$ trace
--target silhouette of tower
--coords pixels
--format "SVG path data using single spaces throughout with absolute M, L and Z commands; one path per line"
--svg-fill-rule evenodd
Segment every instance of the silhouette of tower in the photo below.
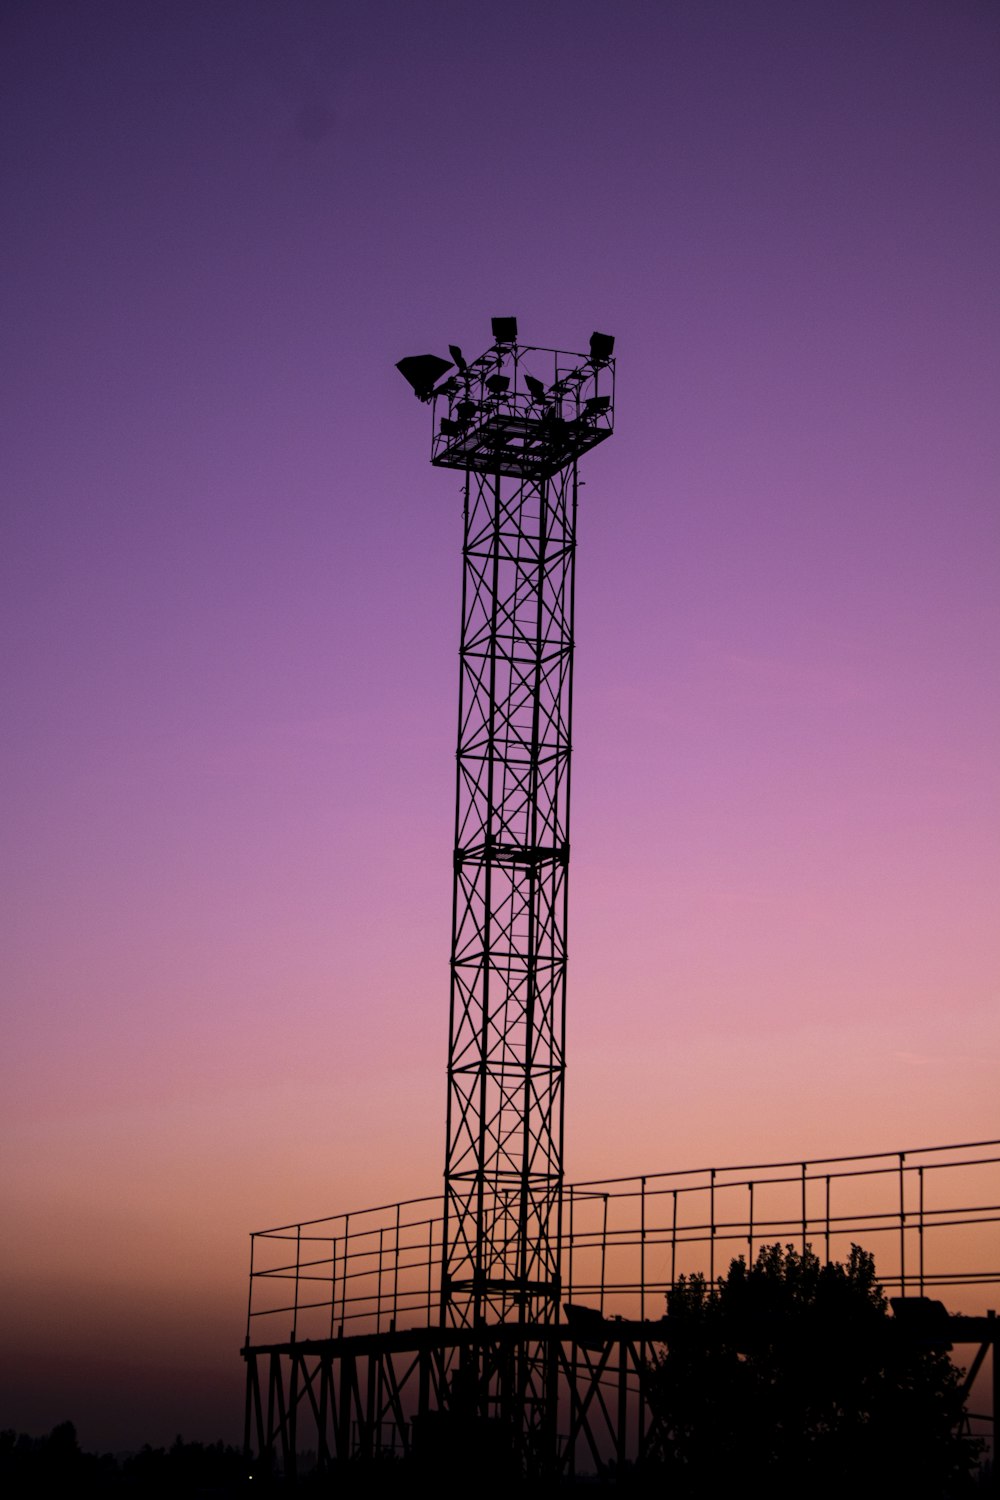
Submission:
M 493 319 L 494 346 L 470 363 L 451 345 L 451 363 L 431 354 L 402 360 L 398 368 L 433 409 L 432 463 L 464 474 L 464 537 L 441 1312 L 444 1325 L 466 1329 L 499 1322 L 548 1324 L 559 1317 L 562 1223 L 565 982 L 569 843 L 574 580 L 579 457 L 612 433 L 614 388 L 613 339 L 594 333 L 588 356 L 520 345 L 514 318 Z

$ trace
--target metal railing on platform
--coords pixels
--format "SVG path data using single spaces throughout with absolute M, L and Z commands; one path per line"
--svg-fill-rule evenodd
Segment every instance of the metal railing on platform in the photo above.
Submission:
M 569 1185 L 564 1189 L 562 1243 L 563 1301 L 593 1306 L 607 1317 L 658 1319 L 665 1310 L 665 1295 L 681 1276 L 699 1274 L 714 1280 L 739 1254 L 752 1261 L 763 1244 L 809 1245 L 823 1260 L 845 1260 L 853 1242 L 872 1252 L 880 1282 L 888 1293 L 934 1295 L 958 1313 L 982 1312 L 990 1288 L 1000 1287 L 1000 1140 L 867 1155 L 666 1172 Z M 250 1346 L 430 1327 L 438 1323 L 443 1221 L 441 1196 L 431 1196 L 264 1230 L 252 1234 L 246 1343 Z

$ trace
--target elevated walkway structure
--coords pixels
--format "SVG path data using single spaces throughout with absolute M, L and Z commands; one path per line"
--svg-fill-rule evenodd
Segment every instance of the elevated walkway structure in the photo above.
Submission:
M 930 1336 L 955 1346 L 955 1361 L 965 1367 L 971 1430 L 995 1446 L 1000 1398 L 995 1304 L 1000 1296 L 1000 1140 L 849 1158 L 703 1169 L 577 1184 L 565 1187 L 564 1302 L 554 1321 L 447 1327 L 437 1315 L 444 1223 L 442 1198 L 423 1198 L 253 1234 L 245 1358 L 247 1366 L 246 1443 L 266 1469 L 294 1474 L 300 1453 L 310 1451 L 322 1469 L 340 1460 L 419 1455 L 453 1428 L 478 1432 L 524 1473 L 613 1475 L 654 1455 L 658 1436 L 649 1378 L 653 1354 L 671 1343 L 665 1295 L 682 1275 L 720 1276 L 737 1255 L 751 1263 L 762 1244 L 809 1245 L 822 1260 L 846 1260 L 853 1242 L 873 1252 L 882 1286 L 893 1300 L 899 1338 L 927 1337 L 923 1298 L 945 1303 L 946 1322 L 934 1321 Z M 524 1366 L 545 1375 L 546 1386 L 523 1379 Z M 545 1405 L 547 1420 L 534 1421 L 536 1405 Z

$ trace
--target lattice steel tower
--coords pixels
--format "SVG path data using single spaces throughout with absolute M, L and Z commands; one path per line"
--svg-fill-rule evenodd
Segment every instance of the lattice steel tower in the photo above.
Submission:
M 441 1313 L 444 1324 L 468 1328 L 496 1322 L 548 1323 L 558 1318 L 562 1224 L 565 985 L 569 838 L 574 579 L 579 457 L 612 433 L 614 400 L 613 339 L 595 332 L 586 356 L 518 344 L 514 318 L 493 319 L 494 346 L 471 363 L 452 345 L 450 362 L 429 354 L 398 363 L 419 397 L 433 404 L 432 464 L 464 472 L 464 568 L 461 642 Z

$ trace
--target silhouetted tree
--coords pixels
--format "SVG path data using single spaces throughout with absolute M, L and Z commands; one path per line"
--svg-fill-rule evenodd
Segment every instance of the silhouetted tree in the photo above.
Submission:
M 80 1448 L 74 1423 L 68 1421 L 59 1424 L 47 1435 L 36 1437 L 10 1430 L 0 1432 L 0 1491 L 11 1500 L 47 1493 L 86 1496 L 101 1494 L 116 1475 L 114 1460 L 110 1455 L 99 1456 L 85 1453 Z
M 222 1500 L 249 1492 L 248 1466 L 241 1452 L 222 1443 L 185 1442 L 179 1436 L 168 1450 L 144 1445 L 140 1451 L 124 1458 L 120 1466 L 111 1454 L 98 1455 L 82 1452 L 73 1423 L 64 1421 L 43 1437 L 8 1431 L 0 1432 L 0 1492 L 6 1500 L 34 1500 L 38 1495 L 70 1496 L 78 1500 L 129 1500 L 129 1496 L 150 1500 L 171 1500 L 182 1495 L 187 1500 Z
M 963 1495 L 971 1492 L 979 1445 L 964 1434 L 960 1376 L 944 1348 L 916 1344 L 892 1318 L 870 1254 L 853 1245 L 847 1264 L 822 1264 L 812 1251 L 774 1245 L 762 1248 L 751 1268 L 741 1256 L 713 1286 L 700 1276 L 681 1279 L 668 1298 L 669 1339 L 652 1372 L 656 1443 L 671 1495 L 734 1494 L 748 1483 L 767 1486 L 771 1497 L 806 1489 L 811 1496 L 904 1494 L 911 1500 Z
M 240 1450 L 220 1443 L 185 1442 L 179 1434 L 169 1449 L 147 1446 L 123 1460 L 122 1469 L 123 1483 L 145 1496 L 195 1495 L 204 1492 L 228 1494 L 244 1487 L 247 1479 L 247 1464 Z

